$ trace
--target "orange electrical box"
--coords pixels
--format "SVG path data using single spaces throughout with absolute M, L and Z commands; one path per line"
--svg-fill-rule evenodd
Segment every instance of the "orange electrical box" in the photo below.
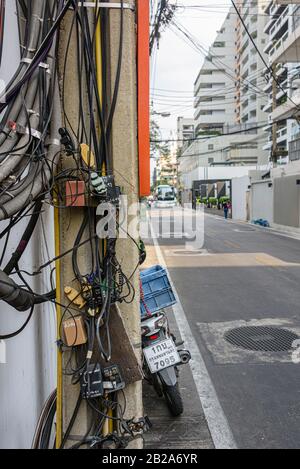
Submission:
M 66 206 L 71 207 L 83 207 L 86 205 L 85 200 L 85 185 L 84 181 L 67 181 L 66 184 Z
M 63 328 L 66 344 L 69 347 L 73 347 L 85 344 L 87 341 L 87 335 L 85 326 L 84 321 L 82 316 L 76 316 L 76 317 L 68 319 L 63 322 Z

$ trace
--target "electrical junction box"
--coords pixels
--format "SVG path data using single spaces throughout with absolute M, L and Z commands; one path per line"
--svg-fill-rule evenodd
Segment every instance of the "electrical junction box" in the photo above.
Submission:
M 103 381 L 104 379 L 103 386 L 106 392 L 114 392 L 119 391 L 125 388 L 125 383 L 123 379 L 119 368 L 118 365 L 113 365 L 113 366 L 105 368 L 103 371 Z
M 115 205 L 119 205 L 120 198 L 121 192 L 120 187 L 116 186 L 114 176 L 110 175 L 111 176 L 103 176 L 97 175 L 99 174 L 95 172 L 91 174 L 91 183 L 94 194 L 98 196 L 101 200 Z
M 85 372 L 81 374 L 81 378 L 80 382 L 81 384 L 81 392 L 83 399 L 92 399 L 102 397 L 104 393 L 102 374 L 102 370 L 100 364 L 91 364 Z
M 65 342 L 68 347 L 73 347 L 82 345 L 87 343 L 87 335 L 85 326 L 84 321 L 82 316 L 76 316 L 76 317 L 68 319 L 63 322 L 63 329 L 65 338 Z
M 85 182 L 83 181 L 67 181 L 66 184 L 66 206 L 69 207 L 84 207 L 86 206 L 85 195 L 86 191 Z

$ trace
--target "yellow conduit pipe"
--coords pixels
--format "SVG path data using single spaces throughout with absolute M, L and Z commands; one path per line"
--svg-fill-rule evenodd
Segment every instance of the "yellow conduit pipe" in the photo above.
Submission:
M 63 424 L 62 417 L 63 412 L 62 411 L 63 402 L 62 401 L 63 391 L 62 374 L 62 354 L 58 346 L 57 349 L 57 400 L 56 423 L 56 448 L 59 449 L 61 445 L 62 441 Z M 60 269 L 61 265 L 60 260 L 56 260 L 56 300 L 58 304 L 56 306 L 57 330 L 57 339 L 60 340 L 60 327 L 62 315 L 61 305 L 61 274 Z M 54 211 L 55 247 L 55 255 L 57 258 L 60 254 L 60 222 L 59 209 L 55 207 Z

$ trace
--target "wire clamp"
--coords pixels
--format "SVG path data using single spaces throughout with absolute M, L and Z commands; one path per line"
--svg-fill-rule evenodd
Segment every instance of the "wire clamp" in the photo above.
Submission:
M 132 11 L 135 11 L 135 5 L 130 3 L 123 3 L 123 5 L 120 3 L 99 2 L 78 2 L 78 6 L 80 7 L 93 8 L 102 8 L 117 9 L 121 9 L 123 6 L 123 9 L 128 9 Z M 73 8 L 71 7 L 71 9 L 75 9 Z
M 49 64 L 41 62 L 40 62 L 38 66 L 41 68 L 46 69 L 47 72 L 50 73 L 50 68 Z M 33 59 L 28 58 L 24 58 L 20 60 L 21 63 L 25 63 L 30 64 L 32 63 Z

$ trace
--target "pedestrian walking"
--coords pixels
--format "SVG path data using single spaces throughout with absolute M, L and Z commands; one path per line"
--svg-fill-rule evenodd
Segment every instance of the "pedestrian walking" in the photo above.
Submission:
M 223 210 L 224 208 L 224 216 L 227 221 L 228 217 L 229 207 L 227 203 L 224 203 Z

